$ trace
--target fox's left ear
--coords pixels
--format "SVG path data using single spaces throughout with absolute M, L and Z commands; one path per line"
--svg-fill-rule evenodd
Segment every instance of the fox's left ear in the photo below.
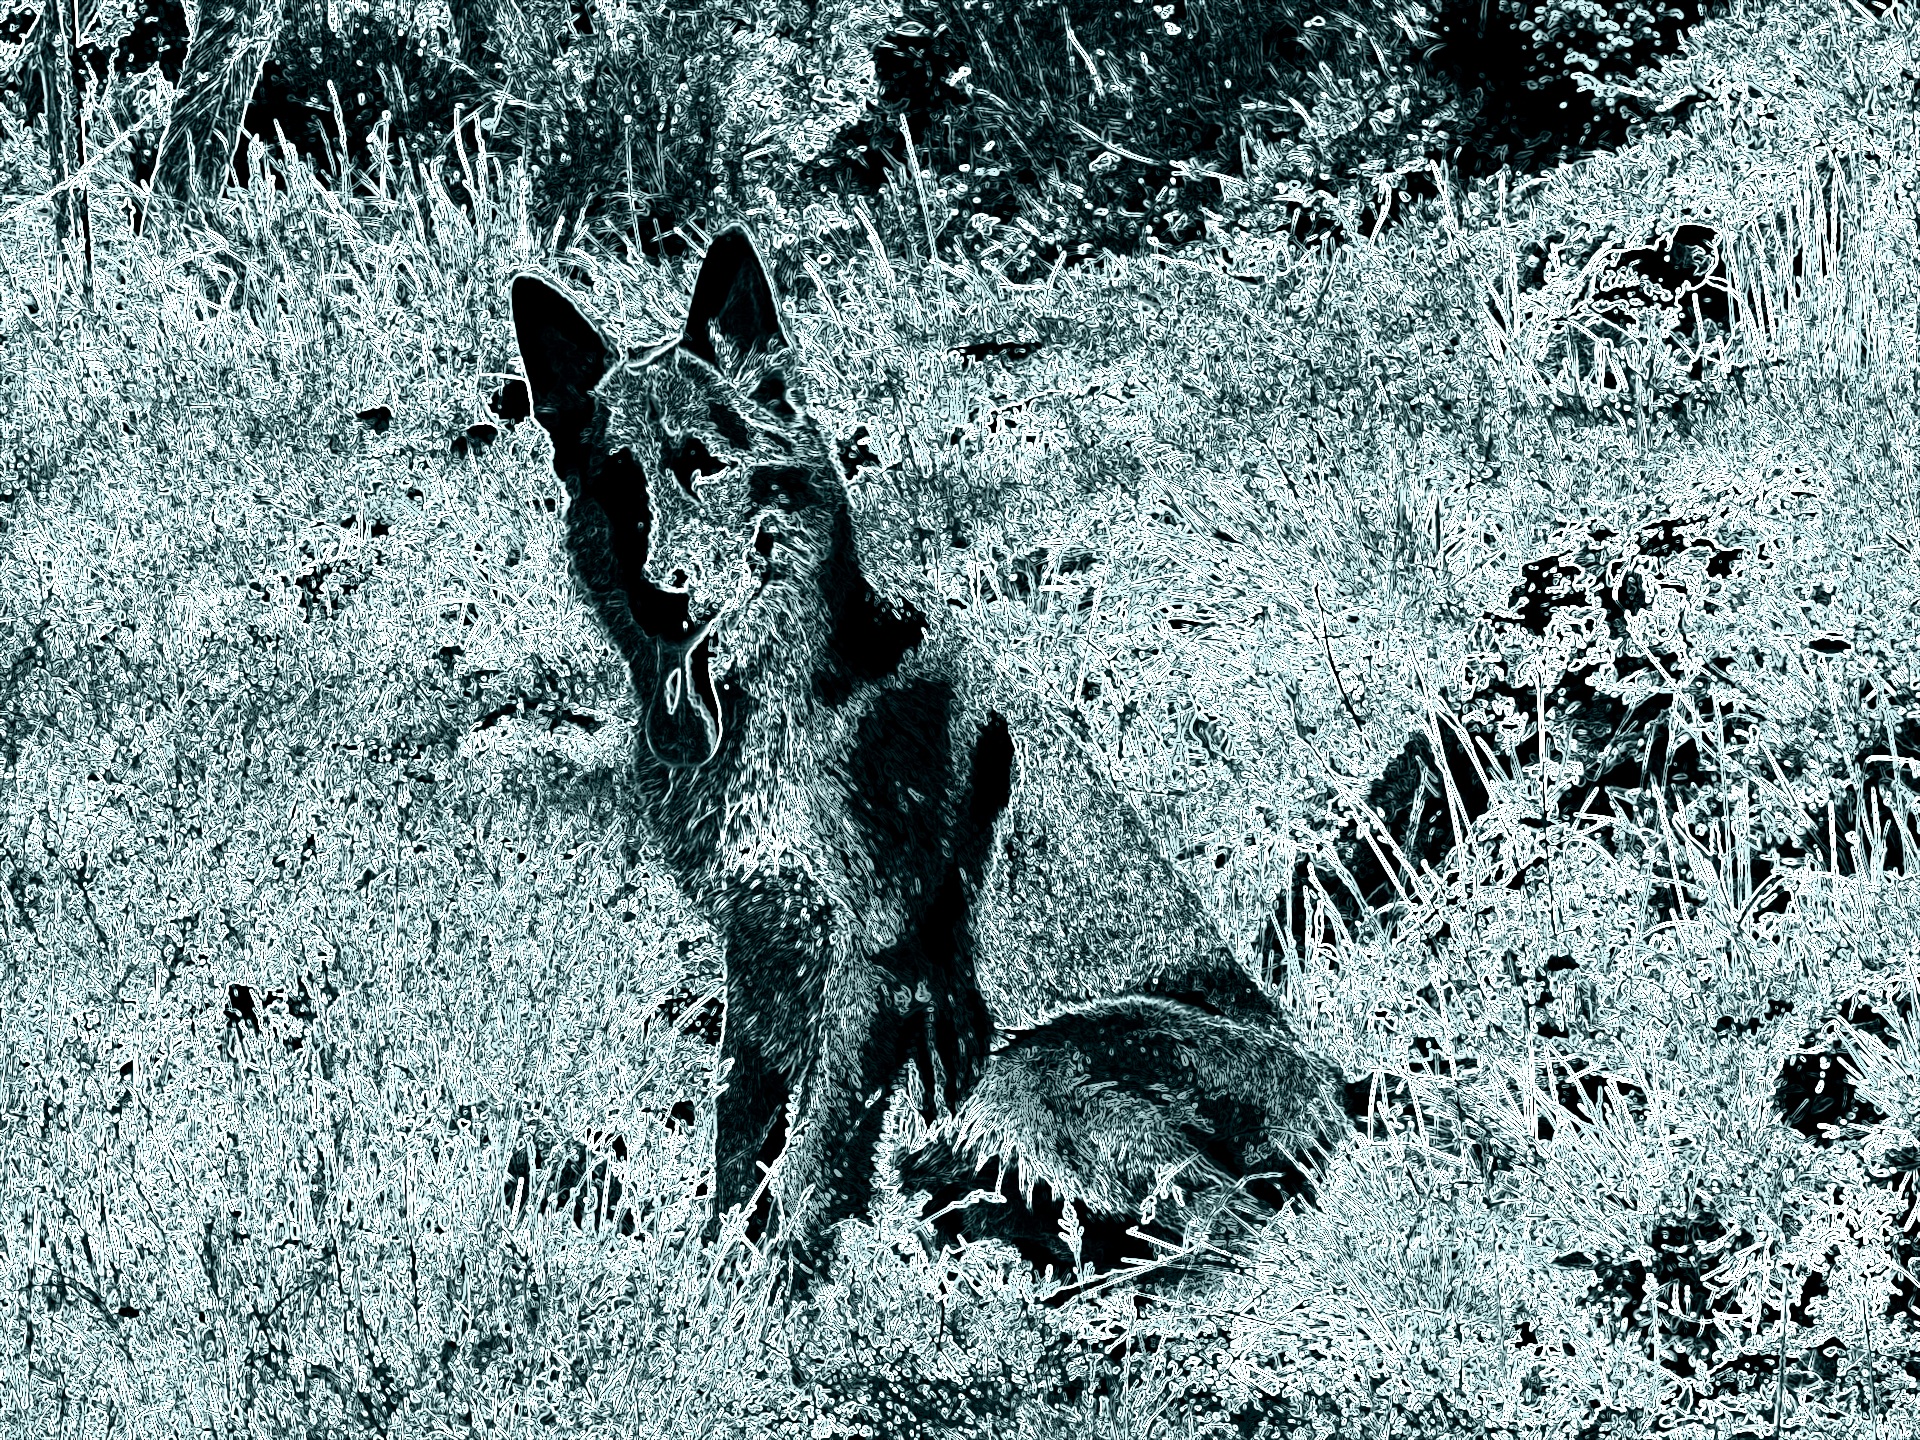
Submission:
M 523 273 L 512 282 L 511 299 L 513 322 L 536 418 L 551 434 L 578 431 L 592 413 L 592 393 L 610 366 L 613 351 L 598 329 L 568 297 L 538 276 Z
M 717 235 L 706 254 L 695 285 L 681 346 L 717 367 L 716 340 L 724 340 L 738 357 L 755 350 L 770 351 L 787 345 L 773 290 L 746 228 L 736 225 Z

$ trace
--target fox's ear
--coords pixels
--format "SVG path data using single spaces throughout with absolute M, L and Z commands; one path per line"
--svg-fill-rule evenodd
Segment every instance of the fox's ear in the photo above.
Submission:
M 716 340 L 724 340 L 739 357 L 755 350 L 772 350 L 786 344 L 774 294 L 754 244 L 744 227 L 735 225 L 715 238 L 706 254 L 696 281 L 681 346 L 717 366 Z
M 613 351 L 595 326 L 568 297 L 538 277 L 522 274 L 513 281 L 511 296 L 513 321 L 531 396 L 533 412 L 550 434 L 563 429 L 578 430 L 592 412 L 592 392 L 606 373 Z

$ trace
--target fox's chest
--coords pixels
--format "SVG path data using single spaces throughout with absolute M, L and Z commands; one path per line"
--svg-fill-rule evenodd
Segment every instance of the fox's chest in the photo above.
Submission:
M 869 954 L 897 943 L 932 896 L 950 856 L 956 777 L 949 731 L 950 687 L 937 680 L 910 681 L 860 697 L 861 703 L 764 716 L 762 726 L 742 735 L 728 785 L 707 888 L 717 896 L 734 895 L 782 875 L 803 877 L 833 911 L 842 943 Z

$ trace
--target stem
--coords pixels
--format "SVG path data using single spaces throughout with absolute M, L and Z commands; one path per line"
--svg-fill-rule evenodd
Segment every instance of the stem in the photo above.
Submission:
M 76 173 L 84 177 L 86 167 L 85 106 L 82 93 L 81 64 L 79 53 L 80 0 L 71 0 L 71 11 L 64 17 L 73 97 L 72 125 L 75 147 Z M 75 194 L 83 242 L 85 295 L 90 303 L 93 295 L 93 254 L 88 193 L 83 182 Z

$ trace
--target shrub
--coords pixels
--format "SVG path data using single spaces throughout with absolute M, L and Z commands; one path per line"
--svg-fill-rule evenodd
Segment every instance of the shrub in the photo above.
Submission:
M 871 192 L 905 176 L 911 191 L 897 239 L 912 246 L 957 224 L 957 237 L 1015 274 L 1101 248 L 1190 241 L 1205 234 L 1209 220 L 1318 233 L 1373 228 L 1434 191 L 1428 167 L 1441 160 L 1470 176 L 1549 166 L 1584 150 L 1622 144 L 1641 115 L 1617 86 L 1655 63 L 1705 11 L 1710 0 L 1443 0 L 1436 10 L 1414 3 L 1356 13 L 1322 12 L 1310 7 L 1111 0 L 925 0 L 874 49 L 876 100 L 821 164 L 844 185 Z
M 93 10 L 90 24 L 78 48 L 79 78 L 111 119 L 112 129 L 132 132 L 114 169 L 124 168 L 137 181 L 144 181 L 151 171 L 164 116 L 158 100 L 156 80 L 170 86 L 179 77 L 187 46 L 186 18 L 180 0 L 103 0 Z M 18 3 L 0 15 L 0 114 L 17 114 L 31 121 L 43 116 L 46 101 L 44 68 L 25 49 L 34 30 L 40 7 Z M 104 144 L 110 132 L 102 125 L 92 144 Z
M 1425 79 L 1410 38 L 1420 34 L 1418 10 L 1326 15 L 1302 5 L 1188 4 L 1186 0 L 1075 0 L 1065 6 L 1033 0 L 931 0 L 884 40 L 873 56 L 878 94 L 868 114 L 845 132 L 823 166 L 850 187 L 873 190 L 908 167 L 905 132 L 917 146 L 913 162 L 931 176 L 919 224 L 936 237 L 957 220 L 958 236 L 1014 274 L 1103 247 L 1182 243 L 1204 234 L 1209 214 L 1224 219 L 1258 205 L 1248 180 L 1287 190 L 1292 214 L 1328 222 L 1327 193 L 1354 173 L 1424 166 L 1428 130 L 1420 120 L 1445 100 Z
M 336 179 L 355 165 L 367 166 L 370 147 L 389 143 L 403 155 L 425 156 L 442 150 L 453 128 L 456 106 L 470 116 L 481 104 L 484 92 L 478 76 L 462 61 L 460 37 L 420 24 L 412 11 L 389 0 L 347 0 L 337 8 L 338 26 L 329 23 L 329 7 L 292 7 L 248 107 L 237 170 L 245 178 L 248 142 L 278 145 L 280 137 L 324 176 Z
M 601 7 L 587 0 L 456 0 L 439 24 L 392 0 L 349 0 L 330 18 L 327 8 L 291 10 L 246 114 L 245 130 L 253 143 L 287 143 L 328 180 L 364 170 L 383 149 L 404 164 L 440 156 L 450 185 L 463 179 L 463 166 L 450 152 L 455 130 L 469 166 L 479 148 L 527 163 L 533 219 L 544 231 L 564 216 L 575 224 L 605 221 L 651 250 L 684 217 L 701 210 L 714 151 L 716 72 L 725 32 L 717 14 Z M 244 141 L 238 170 L 247 173 Z
M 583 225 L 651 254 L 684 248 L 683 221 L 706 227 L 751 212 L 779 251 L 823 224 L 803 213 L 821 189 L 890 197 L 877 220 L 896 249 L 964 247 L 1015 276 L 1099 250 L 1195 241 L 1214 223 L 1322 234 L 1372 229 L 1433 192 L 1428 167 L 1444 161 L 1468 176 L 1539 167 L 1626 140 L 1643 117 L 1621 86 L 1669 52 L 1715 0 L 1416 0 L 1349 13 L 1289 5 L 1173 0 L 917 0 L 903 20 L 867 4 L 830 14 L 777 0 L 735 18 L 712 8 L 608 6 L 597 0 L 453 0 L 440 22 L 393 0 L 345 0 L 339 7 L 293 7 L 245 117 L 249 136 L 273 144 L 279 134 L 329 177 L 352 163 L 337 151 L 390 144 L 415 157 L 443 151 L 457 113 L 472 119 L 464 140 L 528 161 L 534 219 L 545 230 Z M 155 57 L 176 76 L 185 36 L 178 0 L 109 0 L 88 53 L 97 76 L 142 71 Z M 25 7 L 4 28 L 24 33 Z
M 544 229 L 560 222 L 612 227 L 650 253 L 684 244 L 675 231 L 682 220 L 705 214 L 714 181 L 721 86 L 730 27 L 713 7 L 657 8 L 603 7 L 588 0 L 501 0 L 479 45 L 487 87 L 500 109 L 499 140 L 527 160 L 535 222 Z
M 248 129 L 270 141 L 276 119 L 295 148 L 330 175 L 338 175 L 341 131 L 354 146 L 388 140 L 415 156 L 443 152 L 458 113 L 464 121 L 463 145 L 526 161 L 533 223 L 560 241 L 585 230 L 651 256 L 688 248 L 683 223 L 710 229 L 748 211 L 771 250 L 791 244 L 803 226 L 786 208 L 804 197 L 801 170 L 861 108 L 871 90 L 871 52 L 885 24 L 878 11 L 807 12 L 798 5 L 765 9 L 751 25 L 712 7 L 606 5 L 596 0 L 454 0 L 450 26 L 425 27 L 390 0 L 348 0 L 354 7 L 335 29 L 317 11 L 292 17 L 249 113 Z
M 1464 175 L 1488 175 L 1501 169 L 1540 170 L 1585 151 L 1618 147 L 1646 116 L 1613 85 L 1628 81 L 1676 50 L 1680 36 L 1713 8 L 1706 0 L 1443 0 L 1432 25 L 1440 42 L 1434 62 L 1469 103 L 1469 120 L 1460 133 L 1457 164 Z M 1582 87 L 1582 74 L 1602 85 Z

